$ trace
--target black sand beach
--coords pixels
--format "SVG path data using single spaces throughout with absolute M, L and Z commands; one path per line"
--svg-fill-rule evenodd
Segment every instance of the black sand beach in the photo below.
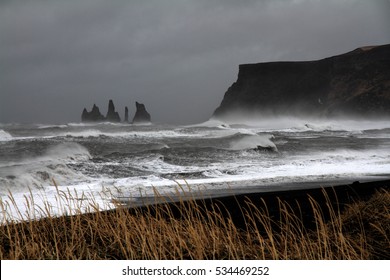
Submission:
M 344 209 L 345 205 L 360 201 L 366 201 L 371 198 L 373 194 L 380 190 L 390 190 L 390 180 L 379 180 L 377 181 L 355 181 L 338 185 L 327 183 L 304 183 L 305 188 L 279 191 L 275 191 L 249 192 L 254 189 L 242 190 L 236 194 L 226 195 L 215 193 L 211 195 L 192 193 L 178 197 L 161 196 L 152 198 L 150 197 L 139 198 L 136 202 L 129 203 L 129 211 L 143 212 L 152 213 L 157 205 L 169 208 L 169 212 L 180 218 L 180 213 L 183 213 L 182 209 L 196 206 L 202 208 L 206 214 L 207 211 L 220 211 L 221 215 L 231 219 L 237 227 L 244 228 L 246 224 L 247 214 L 251 207 L 260 208 L 267 212 L 271 218 L 276 219 L 280 216 L 280 204 L 283 203 L 289 206 L 290 210 L 297 215 L 300 216 L 305 227 L 310 228 L 314 226 L 313 221 L 313 202 L 320 206 L 325 221 L 329 220 L 330 210 L 340 212 Z M 122 203 L 126 200 L 122 197 L 121 201 Z
M 332 186 L 314 186 L 297 190 L 266 192 L 253 192 L 211 197 L 182 196 L 175 199 L 161 196 L 153 204 L 150 198 L 141 206 L 118 204 L 118 209 L 58 217 L 50 217 L 18 223 L 11 223 L 0 227 L 0 258 L 5 259 L 171 259 L 308 259 L 312 260 L 369 259 L 390 259 L 390 245 L 389 241 L 390 225 L 389 216 L 390 180 L 352 183 Z

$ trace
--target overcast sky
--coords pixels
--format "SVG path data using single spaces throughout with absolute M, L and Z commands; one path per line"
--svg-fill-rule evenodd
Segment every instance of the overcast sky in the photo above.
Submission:
M 194 123 L 207 120 L 221 101 L 226 90 L 237 78 L 239 64 L 284 60 L 314 60 L 350 51 L 360 46 L 390 43 L 390 0 L 258 0 L 138 0 L 0 0 L 0 123 L 15 122 L 59 123 L 66 122 L 79 122 L 83 107 L 90 110 L 95 102 L 103 113 L 107 113 L 108 99 L 112 99 L 123 120 L 124 106 L 128 105 L 131 119 L 135 111 L 135 100 L 144 103 L 155 122 L 172 123 Z

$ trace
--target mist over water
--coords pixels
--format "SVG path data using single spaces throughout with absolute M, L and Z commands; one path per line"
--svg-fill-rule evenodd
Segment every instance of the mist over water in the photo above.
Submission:
M 206 195 L 228 194 L 249 191 L 265 191 L 307 187 L 309 182 L 316 186 L 361 180 L 390 179 L 390 122 L 386 120 L 338 120 L 304 119 L 283 117 L 277 118 L 236 118 L 224 121 L 213 119 L 201 124 L 182 126 L 155 124 L 144 126 L 105 123 L 87 124 L 82 123 L 25 125 L 21 124 L 0 124 L 0 196 L 3 202 L 10 202 L 10 192 L 19 207 L 26 208 L 26 196 L 33 196 L 36 203 L 45 200 L 58 205 L 58 193 L 63 192 L 94 197 L 102 209 L 113 207 L 112 200 L 118 198 L 136 201 L 141 197 L 153 197 L 156 191 L 163 195 L 176 195 L 183 187 L 201 191 Z M 87 203 L 87 199 L 74 199 L 75 203 Z

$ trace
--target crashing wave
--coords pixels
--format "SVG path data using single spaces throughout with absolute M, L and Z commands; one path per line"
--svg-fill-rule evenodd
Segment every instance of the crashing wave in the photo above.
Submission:
M 53 179 L 56 183 L 65 185 L 73 183 L 77 181 L 84 181 L 88 179 L 86 176 L 74 170 L 68 166 L 68 163 L 85 161 L 90 159 L 91 156 L 86 148 L 76 143 L 63 143 L 50 148 L 41 156 L 32 158 L 28 158 L 15 162 L 9 162 L 5 165 L 2 165 L 2 171 L 0 175 L 0 190 L 12 189 L 12 191 L 25 190 L 31 188 L 39 188 L 54 184 Z
M 87 148 L 77 143 L 72 142 L 68 142 L 66 143 L 62 143 L 48 149 L 46 153 L 42 158 L 45 160 L 50 159 L 58 160 L 62 159 L 73 160 L 87 160 L 91 159 L 91 156 Z
M 13 139 L 12 135 L 5 131 L 0 129 L 0 141 L 9 141 Z
M 275 137 L 272 135 L 242 135 L 238 140 L 234 140 L 230 143 L 230 147 L 228 147 L 232 150 L 245 150 L 266 151 L 278 151 L 277 147 L 274 142 L 270 141 Z

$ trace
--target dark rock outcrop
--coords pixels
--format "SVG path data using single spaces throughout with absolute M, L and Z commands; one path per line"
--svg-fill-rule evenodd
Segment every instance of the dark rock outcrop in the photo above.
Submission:
M 142 123 L 149 123 L 151 122 L 151 118 L 150 114 L 146 111 L 145 105 L 140 103 L 136 102 L 136 112 L 133 119 L 133 123 L 137 124 Z
M 121 120 L 118 112 L 115 111 L 115 107 L 113 102 L 114 101 L 110 100 L 109 101 L 108 109 L 106 117 L 106 121 L 111 122 L 120 122 Z
M 129 121 L 128 118 L 128 108 L 129 107 L 125 106 L 125 111 L 124 122 L 128 122 Z
M 89 113 L 85 107 L 84 109 L 81 116 L 82 122 L 91 122 L 104 121 L 105 119 L 103 115 L 100 112 L 99 108 L 94 104 L 92 109 Z
M 275 62 L 240 65 L 237 81 L 228 89 L 219 107 L 214 111 L 214 117 L 221 118 L 227 117 L 230 113 L 243 112 L 267 115 L 305 115 L 328 116 L 348 115 L 367 116 L 390 116 L 390 44 L 372 47 L 363 47 L 348 53 L 316 61 L 296 62 Z

